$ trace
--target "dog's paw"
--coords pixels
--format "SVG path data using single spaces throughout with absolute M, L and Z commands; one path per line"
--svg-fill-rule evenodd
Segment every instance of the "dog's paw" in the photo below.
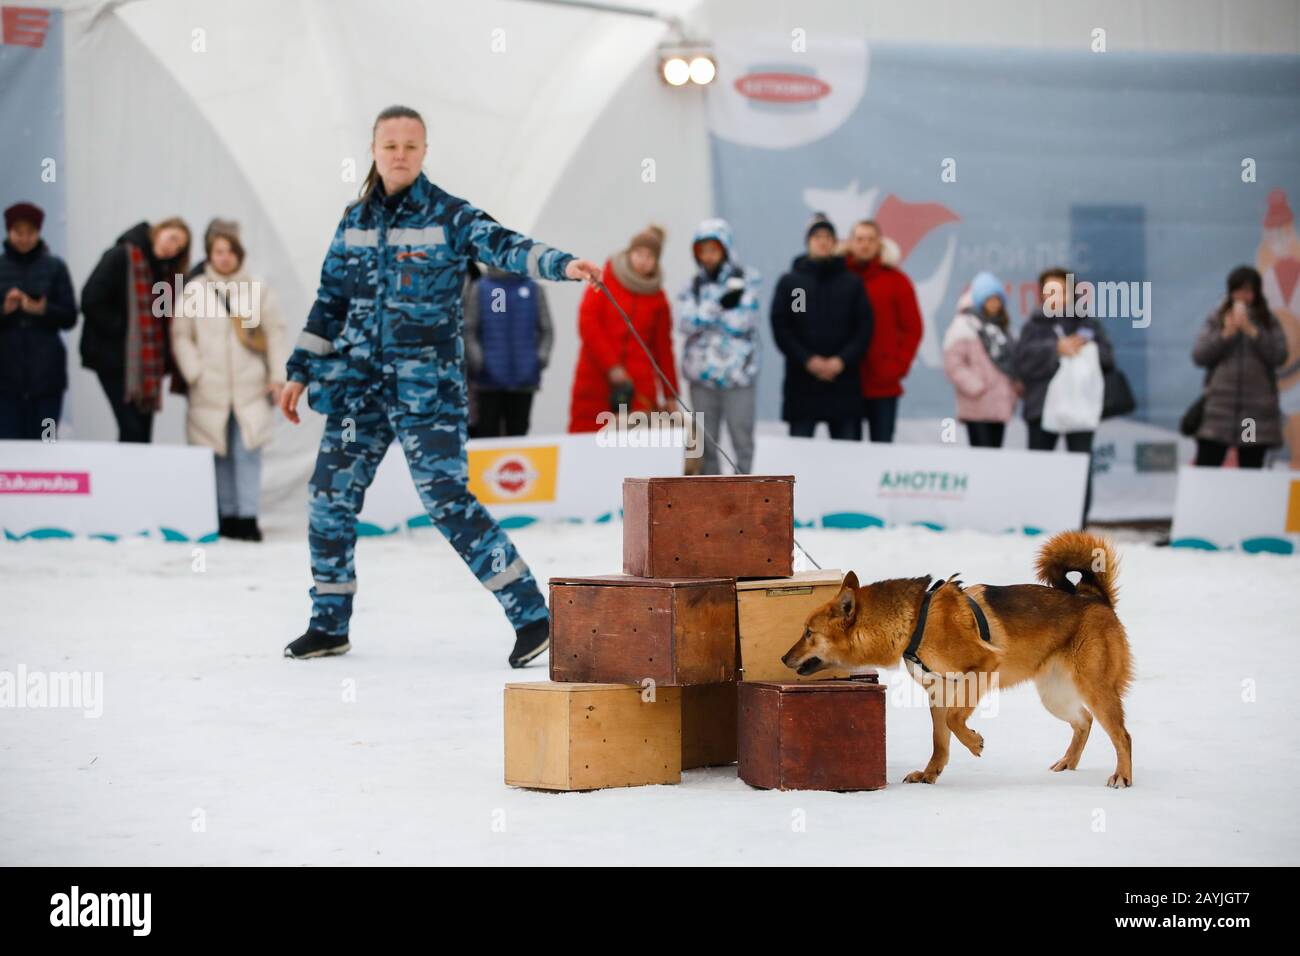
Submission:
M 1133 785 L 1130 777 L 1117 772 L 1108 779 L 1107 786 L 1113 788 L 1127 788 Z
M 1076 770 L 1076 765 L 1063 758 L 1052 765 L 1049 769 L 1053 772 L 1060 772 L 1066 770 Z
M 904 783 L 919 783 L 934 784 L 937 780 L 939 776 L 939 772 L 934 772 L 922 770 L 918 770 L 910 773 L 904 778 Z
M 972 754 L 977 757 L 981 756 L 984 746 L 984 738 L 978 733 L 970 730 L 970 740 L 962 740 Z

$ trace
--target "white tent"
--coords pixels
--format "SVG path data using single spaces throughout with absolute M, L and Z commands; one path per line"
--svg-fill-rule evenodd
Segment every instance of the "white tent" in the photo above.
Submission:
M 368 165 L 369 124 L 382 107 L 401 102 L 421 110 L 431 130 L 427 173 L 443 187 L 489 210 L 503 223 L 590 258 L 601 259 L 651 220 L 665 225 L 670 236 L 686 234 L 711 207 L 701 91 L 669 89 L 657 80 L 657 47 L 669 26 L 662 19 L 527 2 L 437 3 L 177 2 L 65 4 L 69 263 L 78 286 L 116 236 L 133 222 L 180 214 L 199 234 L 212 216 L 236 218 L 242 226 L 251 268 L 278 298 L 295 333 L 307 313 L 326 246 L 344 204 L 354 197 Z M 580 287 L 568 283 L 549 288 L 558 331 L 552 371 L 534 410 L 535 431 L 564 430 L 568 385 L 577 351 L 573 324 Z M 304 428 L 284 427 L 268 454 L 266 492 L 272 521 L 286 492 L 301 493 L 319 431 L 319 421 Z M 94 376 L 75 368 L 67 416 L 74 437 L 111 439 L 116 432 Z M 183 442 L 183 402 L 173 398 L 156 424 L 155 440 Z M 688 251 L 680 242 L 669 250 L 668 270 L 680 277 L 689 268 Z M 644 158 L 657 162 L 657 183 L 641 181 Z M 693 2 L 659 5 L 684 12 Z
M 651 220 L 667 227 L 665 270 L 670 289 L 684 282 L 691 267 L 685 235 L 713 209 L 704 90 L 668 88 L 657 79 L 657 45 L 669 37 L 674 16 L 694 38 L 739 29 L 850 35 L 885 41 L 1064 47 L 1085 43 L 1098 11 L 997 0 L 976 10 L 960 0 L 870 5 L 772 0 L 653 0 L 622 13 L 528 0 L 480 0 L 476 3 L 326 0 L 261 3 L 251 0 L 75 0 L 51 4 L 64 10 L 67 210 L 67 258 L 78 287 L 119 232 L 137 221 L 181 214 L 199 234 L 213 215 L 241 221 L 252 269 L 278 298 L 294 331 L 308 311 L 328 237 L 365 171 L 370 123 L 381 108 L 399 101 L 421 110 L 429 125 L 432 145 L 425 169 L 437 183 L 491 211 L 502 223 L 599 261 Z M 1200 2 L 1194 17 L 1176 0 L 1101 5 L 1112 48 L 1276 52 L 1300 51 L 1300 12 L 1294 4 Z M 534 432 L 562 431 L 577 346 L 574 322 L 580 287 L 564 283 L 549 289 L 557 326 L 556 352 L 533 411 Z M 284 428 L 267 455 L 267 516 L 302 516 L 285 495 L 301 495 L 319 425 Z M 77 367 L 74 330 L 71 390 L 64 414 L 71 437 L 111 439 L 116 430 L 94 376 Z M 183 402 L 172 399 L 155 426 L 156 441 L 183 441 Z M 654 159 L 654 182 L 643 178 L 646 159 Z

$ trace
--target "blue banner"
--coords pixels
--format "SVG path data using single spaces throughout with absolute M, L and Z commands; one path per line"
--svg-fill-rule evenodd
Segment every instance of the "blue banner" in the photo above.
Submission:
M 0 129 L 5 130 L 0 139 L 0 210 L 18 201 L 34 202 L 46 212 L 42 232 L 47 243 L 57 255 L 67 257 L 64 122 L 63 23 L 62 10 L 0 5 Z
M 828 213 L 844 238 L 855 220 L 874 217 L 899 247 L 900 265 L 916 286 L 927 329 L 905 388 L 901 416 L 945 416 L 954 413 L 953 391 L 942 373 L 940 342 L 974 273 L 991 269 L 1006 285 L 1016 328 L 1034 307 L 1037 274 L 1048 266 L 1065 265 L 1082 282 L 1124 283 L 1133 296 L 1124 315 L 1104 319 L 1140 403 L 1135 418 L 1171 427 L 1198 393 L 1203 374 L 1189 356 L 1197 327 L 1222 298 L 1226 274 L 1238 264 L 1255 264 L 1264 275 L 1269 304 L 1287 327 L 1291 350 L 1282 379 L 1287 411 L 1300 415 L 1300 252 L 1291 205 L 1300 200 L 1300 58 L 879 46 L 843 39 L 783 45 L 754 34 L 718 39 L 719 76 L 708 92 L 716 211 L 733 224 L 738 259 L 763 271 L 766 297 L 803 247 L 804 227 L 814 209 Z M 759 383 L 759 417 L 778 418 L 784 361 L 765 328 L 765 373 Z

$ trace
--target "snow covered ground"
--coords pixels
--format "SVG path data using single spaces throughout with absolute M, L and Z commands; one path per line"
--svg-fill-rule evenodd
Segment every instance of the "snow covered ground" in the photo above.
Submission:
M 305 539 L 288 536 L 259 545 L 224 542 L 207 547 L 200 573 L 188 545 L 42 541 L 0 546 L 0 672 L 103 672 L 102 717 L 67 709 L 0 709 L 0 864 L 852 863 L 977 864 L 1300 864 L 1295 798 L 1299 785 L 1300 703 L 1292 685 L 1300 620 L 1300 563 L 1294 558 L 1182 552 L 1125 542 L 1119 611 L 1129 631 L 1139 671 L 1127 706 L 1135 756 L 1135 788 L 1108 790 L 1114 750 L 1098 725 L 1076 773 L 1052 774 L 1046 768 L 1064 753 L 1070 729 L 1044 711 L 1029 685 L 1001 694 L 996 713 L 971 720 L 987 741 L 979 760 L 954 743 L 952 762 L 936 787 L 899 782 L 929 755 L 929 716 L 897 694 L 888 711 L 888 789 L 856 794 L 763 792 L 745 786 L 731 767 L 687 772 L 681 785 L 562 794 L 514 790 L 503 785 L 502 684 L 546 678 L 544 665 L 512 672 L 504 662 L 513 636 L 497 607 L 435 532 L 361 542 L 352 654 L 306 663 L 281 659 L 281 647 L 306 625 L 308 576 Z M 1029 581 L 1035 539 L 909 530 L 802 531 L 800 539 L 825 567 L 853 568 L 864 579 L 961 570 L 966 581 Z M 621 528 L 616 525 L 532 527 L 514 535 L 539 577 L 618 571 Z

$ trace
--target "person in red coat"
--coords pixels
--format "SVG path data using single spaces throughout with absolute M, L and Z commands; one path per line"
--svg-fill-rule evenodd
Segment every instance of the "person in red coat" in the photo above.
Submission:
M 863 398 L 863 416 L 867 421 L 871 442 L 892 442 L 897 413 L 898 401 L 903 392 L 902 380 L 908 373 L 920 344 L 923 332 L 922 318 L 912 283 L 903 272 L 881 261 L 881 231 L 875 221 L 865 220 L 856 224 L 849 239 L 846 266 L 863 280 L 872 308 L 875 325 L 870 347 L 862 362 L 860 375 Z
M 601 427 L 596 417 L 602 412 L 617 412 L 619 404 L 626 404 L 628 414 L 678 408 L 674 399 L 665 391 L 643 349 L 632 335 L 623 318 L 600 290 L 588 287 L 581 302 L 579 314 L 580 351 L 571 396 L 569 432 L 595 432 Z M 602 280 L 627 315 L 675 391 L 678 387 L 672 343 L 672 319 L 669 301 L 662 289 L 662 278 L 659 261 L 665 232 L 653 225 L 632 238 L 627 249 L 612 256 L 604 266 Z

